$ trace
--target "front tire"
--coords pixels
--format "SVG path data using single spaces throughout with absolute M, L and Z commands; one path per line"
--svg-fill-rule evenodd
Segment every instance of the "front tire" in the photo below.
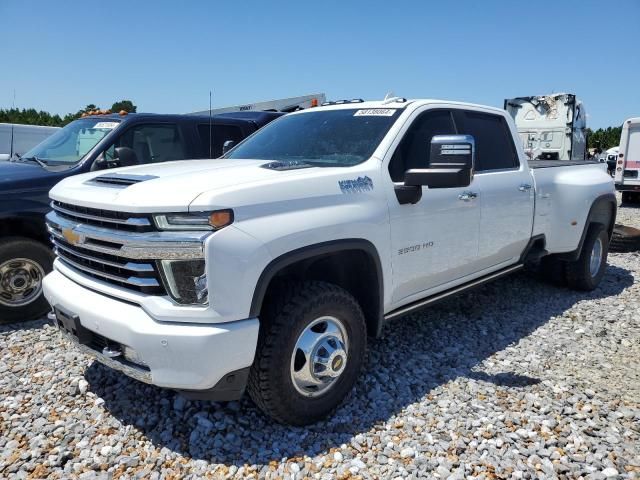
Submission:
M 255 360 L 250 373 L 248 388 L 251 398 L 264 413 L 281 423 L 301 426 L 314 423 L 330 414 L 337 408 L 356 382 L 364 360 L 366 348 L 366 326 L 362 311 L 354 297 L 340 287 L 328 283 L 315 281 L 295 284 L 282 285 L 261 317 L 261 330 Z
M 594 290 L 599 284 L 605 274 L 607 258 L 609 246 L 609 239 L 608 234 L 604 226 L 600 224 L 594 224 L 589 227 L 579 258 L 575 262 L 567 262 L 566 271 L 567 282 L 569 287 L 576 290 L 589 291 Z
M 49 248 L 41 243 L 30 239 L 19 237 L 12 237 L 0 241 L 0 323 L 6 323 L 31 320 L 43 316 L 50 308 L 42 292 L 42 281 L 45 275 L 52 270 L 53 254 Z

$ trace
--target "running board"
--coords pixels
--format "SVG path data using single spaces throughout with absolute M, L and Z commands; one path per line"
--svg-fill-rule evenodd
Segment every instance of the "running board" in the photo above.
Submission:
M 415 311 L 420 310 L 433 304 L 446 299 L 451 296 L 467 291 L 480 286 L 484 284 L 498 279 L 504 276 L 515 272 L 523 268 L 523 264 L 518 264 L 506 268 L 483 277 L 474 280 L 470 282 L 450 289 L 420 300 L 414 302 L 399 308 L 390 312 L 384 316 L 385 321 L 391 320 Z

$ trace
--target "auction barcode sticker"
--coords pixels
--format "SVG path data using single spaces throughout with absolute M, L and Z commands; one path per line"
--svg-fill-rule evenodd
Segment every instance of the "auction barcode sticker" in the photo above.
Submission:
M 391 116 L 395 113 L 396 109 L 362 109 L 355 112 L 354 116 Z
M 119 122 L 99 122 L 92 128 L 97 129 L 112 129 L 116 128 L 119 124 Z

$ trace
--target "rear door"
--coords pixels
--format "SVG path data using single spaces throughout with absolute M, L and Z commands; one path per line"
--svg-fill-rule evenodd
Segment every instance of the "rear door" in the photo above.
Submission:
M 475 138 L 476 152 L 476 164 L 474 182 L 481 198 L 480 228 L 478 252 L 478 261 L 481 269 L 494 269 L 516 262 L 530 240 L 533 221 L 534 198 L 533 177 L 527 165 L 521 165 L 513 139 L 516 132 L 511 130 L 506 120 L 502 115 L 470 110 L 455 110 L 454 114 L 459 133 L 471 135 Z

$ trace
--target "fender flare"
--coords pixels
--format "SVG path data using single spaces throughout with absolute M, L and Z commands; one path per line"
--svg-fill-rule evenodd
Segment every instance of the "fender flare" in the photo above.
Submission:
M 379 336 L 383 322 L 384 300 L 384 281 L 380 257 L 376 248 L 370 241 L 362 239 L 353 238 L 329 241 L 310 245 L 285 253 L 271 261 L 264 269 L 260 275 L 255 288 L 251 304 L 250 317 L 258 317 L 269 285 L 275 276 L 283 269 L 297 262 L 317 257 L 321 257 L 335 253 L 352 250 L 362 251 L 370 257 L 374 264 L 377 281 L 377 293 L 378 299 L 376 317 L 368 320 L 375 321 L 372 334 Z
M 604 226 L 606 227 L 610 239 L 611 237 L 616 218 L 617 208 L 617 199 L 614 193 L 609 193 L 598 196 L 593 202 L 586 219 L 582 234 L 577 247 L 574 251 L 561 254 L 558 254 L 558 258 L 565 261 L 576 261 L 579 257 L 590 226 L 595 221 L 593 221 L 600 207 L 607 205 L 611 206 L 613 212 L 609 220 L 609 224 Z

